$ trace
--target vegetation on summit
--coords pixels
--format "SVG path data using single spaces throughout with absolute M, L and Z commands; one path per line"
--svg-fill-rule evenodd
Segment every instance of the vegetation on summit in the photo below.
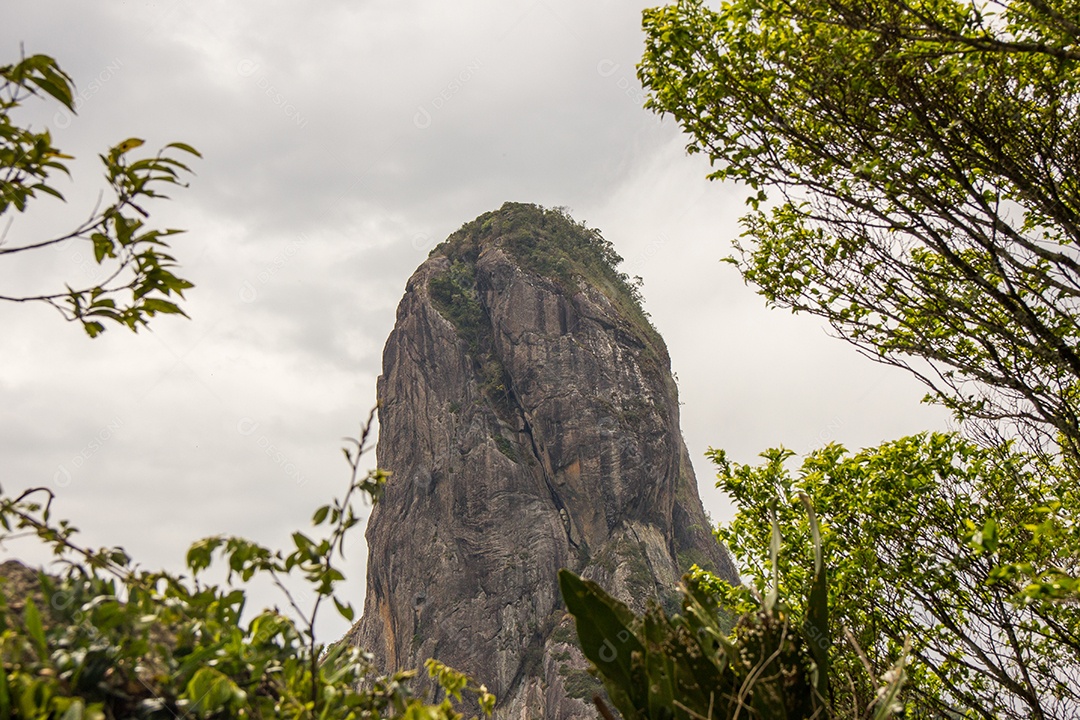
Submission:
M 580 291 L 581 283 L 601 290 L 628 320 L 647 347 L 663 345 L 642 306 L 641 281 L 617 270 L 623 259 L 599 231 L 573 219 L 564 208 L 548 209 L 532 204 L 506 202 L 499 210 L 486 213 L 467 223 L 432 251 L 432 255 L 443 254 L 454 262 L 450 273 L 432 281 L 433 298 L 469 341 L 474 327 L 471 323 L 481 317 L 475 290 L 475 277 L 470 281 L 468 272 L 475 274 L 475 264 L 484 243 L 491 242 L 506 248 L 524 269 L 557 283 L 570 297 Z
M 601 290 L 626 321 L 650 357 L 655 357 L 663 343 L 643 308 L 639 281 L 618 270 L 623 259 L 599 231 L 576 221 L 562 208 L 548 209 L 532 204 L 506 202 L 499 210 L 486 213 L 465 224 L 431 252 L 431 256 L 442 255 L 451 260 L 450 268 L 430 278 L 428 290 L 434 305 L 454 326 L 475 360 L 485 393 L 500 412 L 508 412 L 507 376 L 496 352 L 489 319 L 477 286 L 477 262 L 483 247 L 488 245 L 506 248 L 523 269 L 554 283 L 571 298 L 585 286 Z

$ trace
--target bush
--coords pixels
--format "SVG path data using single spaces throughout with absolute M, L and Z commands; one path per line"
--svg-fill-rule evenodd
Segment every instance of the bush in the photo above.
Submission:
M 317 509 L 312 522 L 327 527 L 327 535 L 317 539 L 296 531 L 290 552 L 274 551 L 242 538 L 217 536 L 193 544 L 185 560 L 192 577 L 139 570 L 122 549 L 94 550 L 78 546 L 70 523 L 51 520 L 52 492 L 39 487 L 16 497 L 0 497 L 0 540 L 29 531 L 51 547 L 66 569 L 56 577 L 7 567 L 9 580 L 0 591 L 0 717 L 81 719 L 132 718 L 365 718 L 423 717 L 456 720 L 463 689 L 476 694 L 481 711 L 490 716 L 495 698 L 461 674 L 432 660 L 426 666 L 447 698 L 437 705 L 411 692 L 412 671 L 383 675 L 371 664 L 371 656 L 344 642 L 326 645 L 315 637 L 315 621 L 321 606 L 331 600 L 340 614 L 351 621 L 354 609 L 333 594 L 343 576 L 332 561 L 343 556 L 344 535 L 359 522 L 351 501 L 359 494 L 376 500 L 387 475 L 377 470 L 361 476 L 358 470 L 371 426 L 371 417 L 357 440 L 344 450 L 352 473 L 345 497 Z M 283 593 L 292 615 L 266 609 L 246 623 L 241 618 L 247 597 L 242 585 L 259 573 L 268 576 Z M 315 598 L 312 608 L 302 609 L 281 579 L 297 572 L 310 584 Z M 225 561 L 229 577 L 223 586 L 201 583 L 199 577 L 217 560 Z

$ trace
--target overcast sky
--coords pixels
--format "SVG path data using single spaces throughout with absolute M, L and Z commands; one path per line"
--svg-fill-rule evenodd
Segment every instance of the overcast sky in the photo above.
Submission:
M 192 320 L 162 316 L 137 336 L 117 326 L 94 341 L 47 306 L 0 304 L 0 482 L 7 493 L 42 484 L 57 492 L 56 515 L 71 519 L 89 546 L 122 545 L 147 568 L 180 569 L 188 544 L 205 535 L 229 532 L 280 546 L 348 481 L 339 447 L 373 406 L 383 347 L 407 279 L 431 248 L 463 223 L 510 200 L 570 208 L 574 217 L 600 229 L 625 258 L 624 271 L 643 277 L 646 307 L 668 345 L 682 397 L 682 423 L 706 507 L 717 520 L 732 516 L 703 454 L 710 444 L 747 463 L 768 447 L 783 445 L 801 453 L 833 440 L 855 448 L 945 424 L 941 411 L 918 404 L 924 389 L 905 374 L 868 362 L 812 319 L 770 309 L 720 258 L 729 253 L 743 207 L 741 189 L 706 180 L 707 160 L 686 154 L 676 126 L 647 112 L 634 70 L 643 49 L 639 6 L 622 2 L 259 2 L 36 2 L 5 3 L 0 24 L 0 64 L 14 62 L 21 52 L 51 54 L 74 79 L 79 93 L 77 116 L 40 100 L 19 118 L 50 129 L 58 147 L 75 156 L 73 179 L 55 178 L 69 203 L 44 199 L 7 229 L 11 244 L 54 236 L 88 216 L 102 187 L 97 154 L 129 136 L 144 137 L 151 148 L 182 140 L 204 153 L 189 187 L 148 208 L 157 226 L 187 229 L 173 244 L 184 277 L 196 283 L 185 306 Z M 3 293 L 49 291 L 96 276 L 87 248 L 68 245 L 0 266 Z M 366 550 L 359 531 L 349 546 L 347 594 L 361 607 Z M 16 543 L 1 550 L 7 555 L 31 556 L 31 546 Z M 327 640 L 344 630 L 343 620 L 326 621 Z

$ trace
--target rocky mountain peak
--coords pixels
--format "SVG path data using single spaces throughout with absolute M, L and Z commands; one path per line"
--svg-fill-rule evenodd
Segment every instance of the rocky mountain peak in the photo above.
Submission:
M 587 674 L 558 590 L 557 571 L 567 566 L 641 610 L 649 597 L 671 604 L 680 575 L 694 562 L 733 580 L 737 577 L 729 558 L 712 538 L 680 431 L 678 399 L 666 347 L 641 308 L 637 286 L 616 268 L 621 260 L 610 243 L 563 212 L 526 204 L 509 203 L 466 224 L 436 248 L 410 279 L 386 347 L 378 386 L 380 431 L 377 462 L 393 474 L 368 526 L 369 562 L 364 615 L 349 635 L 388 669 L 413 668 L 431 656 L 471 674 L 499 697 L 498 716 L 561 719 L 596 716 L 588 701 L 600 684 Z

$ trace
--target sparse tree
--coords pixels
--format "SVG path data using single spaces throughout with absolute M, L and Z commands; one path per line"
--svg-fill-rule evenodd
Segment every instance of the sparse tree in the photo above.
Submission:
M 10 220 L 0 235 L 0 257 L 29 252 L 71 241 L 87 243 L 105 278 L 86 286 L 31 294 L 8 294 L 0 287 L 0 300 L 12 302 L 44 302 L 56 308 L 69 321 L 78 321 L 92 338 L 105 331 L 104 321 L 113 321 L 136 331 L 157 313 L 186 315 L 174 300 L 194 285 L 174 273 L 177 264 L 169 251 L 168 238 L 182 231 L 173 229 L 157 230 L 146 227 L 147 212 L 143 201 L 162 197 L 161 188 L 181 184 L 181 173 L 191 172 L 177 157 L 178 153 L 200 156 L 195 149 L 183 143 L 171 143 L 151 157 L 135 157 L 131 153 L 145 143 L 139 138 L 128 138 L 100 156 L 113 199 L 106 207 L 96 206 L 87 220 L 72 230 L 57 237 L 13 243 L 8 239 Z M 34 55 L 0 68 L 0 219 L 9 212 L 24 213 L 34 200 L 46 195 L 63 200 L 63 196 L 51 181 L 53 173 L 69 173 L 65 161 L 73 159 L 54 146 L 49 131 L 26 128 L 12 119 L 18 108 L 33 96 L 53 98 L 74 114 L 76 108 L 73 81 L 50 56 Z

